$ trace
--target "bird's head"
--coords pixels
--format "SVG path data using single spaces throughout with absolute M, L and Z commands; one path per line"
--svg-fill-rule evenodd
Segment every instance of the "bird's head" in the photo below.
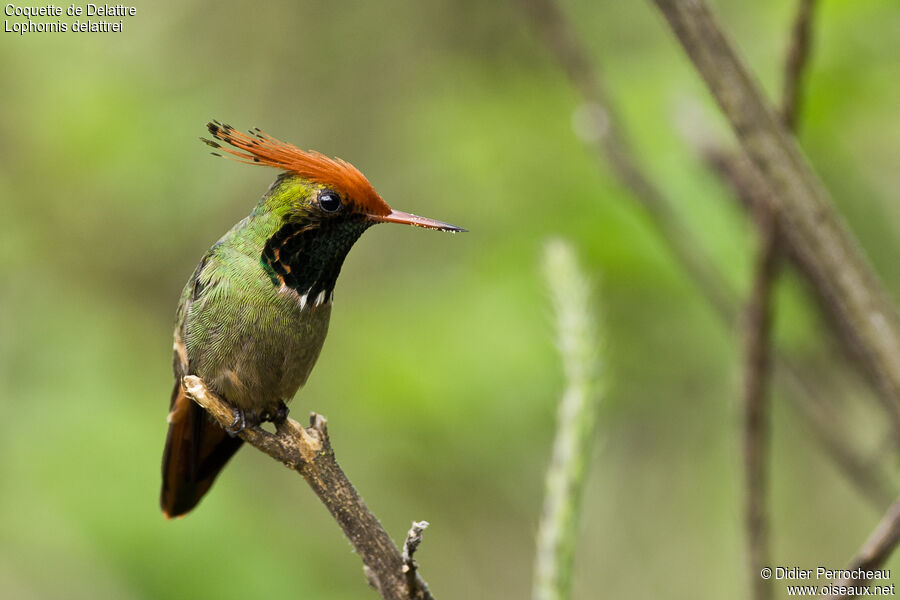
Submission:
M 396 223 L 452 232 L 466 231 L 454 225 L 392 209 L 381 197 L 363 174 L 351 164 L 339 158 L 331 158 L 314 151 L 305 151 L 274 138 L 257 129 L 245 134 L 228 125 L 214 121 L 206 124 L 210 134 L 217 140 L 233 147 L 226 147 L 216 141 L 200 138 L 207 144 L 234 157 L 241 162 L 279 168 L 285 172 L 278 182 L 278 193 L 269 196 L 274 204 L 270 209 L 284 213 L 287 220 L 315 225 L 336 225 L 340 223 L 366 228 L 377 223 Z
M 241 162 L 280 168 L 283 172 L 255 210 L 254 215 L 262 216 L 271 228 L 265 234 L 260 260 L 274 287 L 293 289 L 299 295 L 301 307 L 308 305 L 318 306 L 329 302 L 343 261 L 350 248 L 365 230 L 376 223 L 398 223 L 444 231 L 457 232 L 466 230 L 450 224 L 394 210 L 384 201 L 362 173 L 346 161 L 301 149 L 271 137 L 257 129 L 245 134 L 217 121 L 207 124 L 210 133 L 217 141 L 201 138 L 207 144 L 234 157 Z

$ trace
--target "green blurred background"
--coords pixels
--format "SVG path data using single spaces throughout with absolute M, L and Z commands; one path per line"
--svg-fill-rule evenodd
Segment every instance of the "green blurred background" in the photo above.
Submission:
M 395 539 L 402 539 L 413 518 L 432 522 L 418 559 L 437 598 L 524 598 L 530 588 L 534 535 L 562 380 L 553 341 L 552 313 L 536 264 L 549 234 L 572 239 L 598 285 L 604 320 L 607 382 L 576 562 L 576 598 L 741 598 L 747 589 L 742 550 L 737 337 L 716 320 L 629 195 L 581 146 L 570 125 L 577 98 L 514 2 L 269 2 L 262 4 L 189 0 L 140 3 L 121 34 L 0 34 L 0 501 L 0 595 L 6 598 L 371 598 L 357 557 L 304 481 L 254 450 L 241 451 L 194 514 L 167 523 L 158 510 L 159 469 L 170 389 L 173 314 L 181 288 L 207 247 L 253 207 L 276 173 L 212 158 L 197 138 L 210 118 L 262 128 L 277 137 L 353 161 L 394 207 L 467 226 L 472 233 L 453 236 L 382 226 L 366 234 L 350 254 L 338 284 L 330 336 L 308 385 L 291 404 L 294 417 L 325 413 L 341 465 Z M 900 289 L 898 246 L 900 170 L 900 10 L 895 0 L 828 0 L 821 8 L 799 140 L 892 293 Z M 702 134 L 732 143 L 724 123 L 651 2 L 563 2 L 598 60 L 644 164 L 672 196 L 702 245 L 741 290 L 746 290 L 752 234 L 740 209 L 683 138 Z M 772 528 L 776 565 L 842 567 L 880 517 L 822 454 L 797 414 L 776 393 L 773 420 Z M 869 454 L 882 447 L 887 427 L 871 393 L 852 371 L 828 361 L 826 328 L 793 276 L 779 285 L 778 343 L 831 389 L 844 426 Z M 715 2 L 714 6 L 770 94 L 777 93 L 793 1 Z

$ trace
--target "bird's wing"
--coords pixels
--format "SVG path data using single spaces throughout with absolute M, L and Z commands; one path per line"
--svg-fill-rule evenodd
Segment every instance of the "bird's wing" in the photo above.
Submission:
M 170 402 L 169 425 L 163 456 L 162 473 L 161 507 L 167 517 L 181 516 L 191 510 L 209 489 L 218 473 L 242 444 L 242 439 L 231 437 L 208 416 L 203 409 L 187 397 L 182 382 L 183 377 L 190 372 L 190 356 L 184 340 L 186 320 L 192 303 L 196 301 L 216 283 L 204 274 L 214 255 L 212 248 L 200 263 L 185 287 L 177 312 L 174 336 L 174 352 L 173 365 L 175 383 Z

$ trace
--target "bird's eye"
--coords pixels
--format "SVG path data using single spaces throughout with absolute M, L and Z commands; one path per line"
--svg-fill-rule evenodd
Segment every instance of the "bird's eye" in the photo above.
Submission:
M 337 193 L 330 190 L 322 190 L 318 196 L 318 204 L 323 211 L 331 213 L 338 211 L 342 206 L 340 197 Z

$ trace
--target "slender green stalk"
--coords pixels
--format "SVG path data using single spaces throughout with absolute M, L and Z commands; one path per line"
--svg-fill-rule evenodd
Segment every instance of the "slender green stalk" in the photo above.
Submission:
M 557 340 L 565 377 L 565 389 L 558 408 L 557 427 L 551 462 L 547 470 L 544 508 L 538 531 L 533 600 L 562 600 L 570 597 L 574 554 L 584 481 L 595 435 L 597 404 L 600 394 L 600 357 L 598 328 L 590 302 L 590 284 L 578 265 L 573 248 L 563 240 L 553 240 L 547 244 L 543 258 L 544 275 L 551 293 L 556 318 Z

